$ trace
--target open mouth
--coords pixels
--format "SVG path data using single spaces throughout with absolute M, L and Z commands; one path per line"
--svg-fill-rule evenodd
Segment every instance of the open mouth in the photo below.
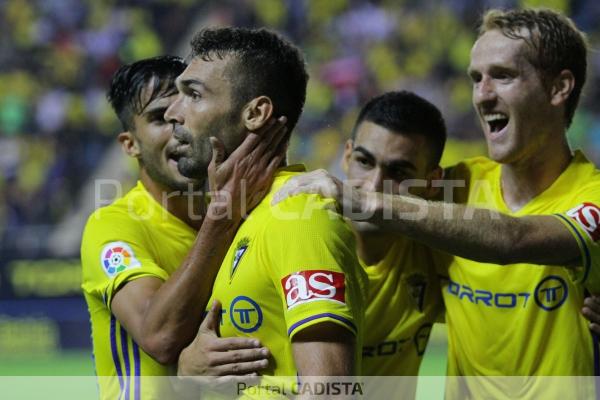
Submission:
M 493 113 L 484 115 L 484 119 L 488 125 L 490 133 L 492 134 L 492 137 L 496 137 L 500 135 L 509 122 L 509 118 L 505 114 L 499 113 Z
M 185 156 L 184 147 L 186 147 L 187 146 L 174 145 L 176 146 L 171 146 L 167 148 L 166 155 L 167 161 L 169 162 L 173 161 L 176 165 L 180 159 Z

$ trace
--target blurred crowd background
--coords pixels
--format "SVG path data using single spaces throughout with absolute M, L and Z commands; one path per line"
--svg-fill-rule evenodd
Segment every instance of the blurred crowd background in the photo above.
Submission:
M 467 156 L 486 152 L 471 106 L 471 84 L 465 72 L 481 11 L 489 7 L 548 6 L 567 13 L 588 34 L 591 45 L 588 86 L 568 137 L 573 147 L 583 148 L 586 155 L 600 164 L 600 87 L 597 83 L 600 61 L 597 45 L 600 41 L 600 4 L 597 0 L 495 1 L 469 0 L 240 0 L 236 1 L 160 0 L 0 0 L 0 299 L 33 299 L 78 297 L 78 242 L 86 217 L 93 207 L 85 192 L 97 177 L 116 177 L 128 187 L 135 181 L 136 165 L 124 159 L 114 141 L 121 127 L 104 97 L 111 75 L 121 64 L 160 54 L 186 55 L 191 34 L 206 25 L 268 26 L 286 35 L 304 51 L 310 74 L 307 103 L 290 148 L 292 162 L 301 160 L 310 168 L 324 167 L 336 171 L 342 145 L 349 136 L 358 110 L 369 98 L 386 90 L 411 89 L 436 104 L 446 117 L 450 139 L 443 163 L 447 165 Z M 64 316 L 59 325 L 29 325 L 19 318 L 22 303 L 5 303 L 4 312 L 0 304 L 0 348 L 14 348 L 17 332 L 40 330 L 40 338 L 53 330 L 55 338 L 48 346 L 86 345 L 88 338 L 73 342 L 65 337 L 65 325 L 86 316 L 62 303 Z M 35 318 L 46 318 L 44 310 Z M 58 231 L 67 233 L 56 239 Z

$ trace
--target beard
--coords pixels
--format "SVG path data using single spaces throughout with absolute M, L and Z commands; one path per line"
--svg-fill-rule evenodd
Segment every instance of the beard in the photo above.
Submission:
M 139 160 L 141 165 L 152 180 L 171 191 L 187 192 L 199 190 L 202 186 L 200 181 L 183 179 L 172 176 L 163 168 L 161 168 L 161 156 L 153 153 L 149 152 L 142 146 L 140 150 L 141 152 Z
M 174 135 L 180 143 L 178 165 L 179 172 L 184 176 L 192 179 L 203 180 L 207 178 L 208 167 L 212 158 L 212 147 L 209 139 L 212 135 L 223 141 L 228 155 L 231 151 L 239 145 L 243 139 L 243 134 L 235 134 L 236 124 L 236 120 L 239 120 L 239 114 L 232 112 L 222 117 L 215 119 L 208 124 L 202 134 L 193 134 L 182 126 L 178 124 L 174 130 Z

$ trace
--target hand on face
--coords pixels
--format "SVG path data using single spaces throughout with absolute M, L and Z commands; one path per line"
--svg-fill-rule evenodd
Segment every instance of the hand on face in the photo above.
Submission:
M 242 144 L 238 147 L 225 159 L 226 153 L 223 143 L 215 137 L 210 138 L 213 153 L 211 162 L 208 168 L 209 183 L 212 199 L 209 208 L 209 217 L 218 219 L 227 218 L 235 223 L 239 222 L 243 216 L 257 205 L 264 197 L 270 188 L 274 178 L 275 172 L 285 158 L 287 144 L 286 137 L 287 129 L 285 125 L 287 120 L 284 116 L 276 120 L 272 118 L 258 132 L 249 132 Z

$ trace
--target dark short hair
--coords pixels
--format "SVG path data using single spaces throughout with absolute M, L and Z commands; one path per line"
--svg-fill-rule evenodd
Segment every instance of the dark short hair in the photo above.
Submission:
M 236 61 L 228 72 L 233 82 L 233 100 L 235 106 L 240 107 L 252 99 L 262 95 L 267 96 L 272 100 L 274 107 L 274 113 L 278 116 L 285 115 L 288 120 L 287 125 L 290 132 L 296 124 L 302 111 L 306 96 L 306 89 L 308 78 L 303 57 L 299 49 L 290 42 L 274 32 L 266 29 L 253 29 L 232 27 L 204 29 L 196 34 L 191 42 L 192 52 L 190 57 L 199 57 L 208 62 L 214 57 L 221 59 L 230 55 Z
M 107 96 L 108 100 L 119 119 L 125 131 L 135 130 L 133 116 L 142 112 L 147 105 L 157 97 L 176 92 L 175 80 L 177 76 L 181 74 L 186 67 L 184 60 L 178 57 L 170 56 L 160 56 L 152 58 L 145 59 L 120 67 L 113 76 Z M 150 82 L 153 82 L 151 97 L 145 101 L 142 97 L 143 91 Z
M 480 36 L 489 30 L 499 29 L 507 38 L 524 40 L 530 48 L 529 60 L 536 69 L 541 72 L 543 78 L 554 78 L 564 69 L 569 70 L 573 73 L 575 80 L 574 89 L 567 100 L 565 111 L 566 127 L 571 124 L 586 79 L 587 59 L 587 43 L 584 33 L 580 32 L 570 18 L 548 9 L 518 9 L 506 11 L 495 9 L 485 12 L 479 31 Z
M 430 154 L 430 166 L 438 166 L 444 149 L 447 134 L 445 122 L 439 109 L 427 100 L 409 91 L 391 91 L 373 98 L 361 109 L 353 130 L 353 139 L 355 139 L 357 128 L 364 121 L 368 121 L 383 127 L 398 134 L 409 135 L 419 135 L 424 136 L 429 146 Z

